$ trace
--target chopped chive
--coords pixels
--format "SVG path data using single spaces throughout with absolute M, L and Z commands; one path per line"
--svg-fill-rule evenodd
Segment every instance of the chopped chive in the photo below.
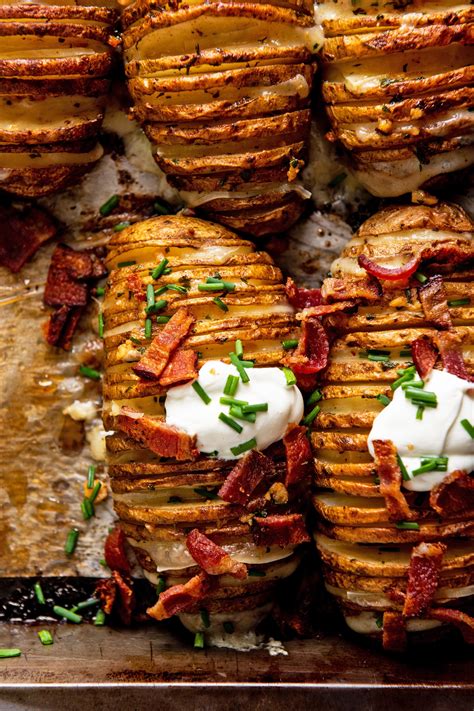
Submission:
M 86 496 L 82 501 L 80 506 L 83 517 L 85 521 L 89 520 L 95 513 L 94 507 L 92 503 Z
M 145 337 L 146 339 L 150 339 L 152 334 L 152 323 L 150 318 L 146 318 L 148 319 L 145 319 Z
M 409 399 L 415 398 L 418 402 L 422 402 L 437 404 L 437 398 L 436 393 L 428 391 L 423 390 L 417 387 L 410 386 L 405 389 L 405 397 Z
M 116 194 L 110 197 L 106 202 L 101 205 L 99 209 L 99 213 L 104 217 L 109 215 L 118 205 L 120 201 L 120 196 Z
M 141 346 L 142 344 L 141 340 L 133 336 L 129 336 L 130 340 L 131 341 L 136 345 Z M 90 486 L 89 488 L 91 488 Z
M 232 363 L 236 368 L 243 383 L 247 383 L 250 379 L 246 371 L 242 361 L 239 359 L 235 353 L 230 353 L 230 359 Z
M 416 470 L 412 470 L 412 474 L 416 476 L 432 471 L 447 471 L 448 459 L 447 457 L 430 457 L 425 459 L 421 459 L 421 464 Z
M 378 628 L 381 629 L 383 628 L 383 616 L 382 614 L 378 614 L 375 619 L 375 623 Z
M 100 481 L 97 481 L 94 486 L 92 491 L 88 498 L 91 504 L 94 502 L 101 488 L 102 484 Z
M 221 274 L 216 273 L 213 277 L 209 277 L 206 279 L 206 283 L 219 283 L 223 281 L 221 276 L 219 275 Z
M 407 368 L 403 374 L 396 380 L 391 384 L 391 389 L 394 391 L 404 383 L 410 380 L 414 380 L 414 370 L 416 369 Z M 396 371 L 399 373 L 401 371 Z
M 130 260 L 126 261 L 123 261 L 118 263 L 117 266 L 119 269 L 134 265 L 136 264 L 136 260 Z
M 423 274 L 422 273 L 417 271 L 417 272 L 414 273 L 414 277 L 422 284 L 426 283 L 428 281 L 428 277 L 427 277 Z
M 375 349 L 371 349 L 359 352 L 359 358 L 365 358 L 371 361 L 378 362 L 385 362 L 389 360 L 390 356 L 390 351 Z
M 104 337 L 104 318 L 102 312 L 99 312 L 98 317 L 98 334 L 99 338 L 103 339 Z
M 159 311 L 164 308 L 168 305 L 168 301 L 161 299 L 147 306 L 145 310 L 147 315 L 153 314 Z
M 166 288 L 170 290 L 175 291 L 179 293 L 186 294 L 188 290 L 184 287 L 180 285 L 176 284 L 171 284 L 166 287 Z
M 118 223 L 113 227 L 113 231 L 115 232 L 119 232 L 123 230 L 131 224 L 130 221 L 123 221 Z
M 159 324 L 166 324 L 171 318 L 171 316 L 163 315 L 159 315 L 161 316 L 157 316 L 156 321 Z
M 153 209 L 156 214 L 164 215 L 169 214 L 171 213 L 170 207 L 163 202 L 157 199 L 156 198 L 153 204 Z
M 254 412 L 267 412 L 268 410 L 268 403 L 258 403 L 254 404 L 250 404 L 241 406 L 244 413 L 245 414 L 246 414 Z
M 388 362 L 390 357 L 387 355 L 382 355 L 370 354 L 370 352 L 367 356 L 368 361 L 379 362 Z
M 384 394 L 379 394 L 375 397 L 385 406 L 386 406 L 390 404 L 391 400 L 389 397 Z
M 207 292 L 220 291 L 224 291 L 224 282 L 222 281 L 217 281 L 219 282 L 205 283 L 198 284 L 198 290 L 200 291 Z
M 266 575 L 267 574 L 263 571 L 260 571 L 255 569 L 252 569 L 248 570 L 248 575 L 251 577 L 265 577 Z
M 235 352 L 238 358 L 241 359 L 243 358 L 243 345 L 241 340 L 237 338 L 235 345 Z
M 79 530 L 76 528 L 72 528 L 68 533 L 66 540 L 65 546 L 64 550 L 65 550 L 66 555 L 71 555 L 74 553 L 79 535 Z
M 224 621 L 223 624 L 224 631 L 228 634 L 232 634 L 234 631 L 234 624 L 230 621 Z
M 449 307 L 459 307 L 470 304 L 470 300 L 469 296 L 464 298 L 454 300 L 450 300 L 447 302 Z
M 204 634 L 203 632 L 196 632 L 194 639 L 194 648 L 201 649 L 203 649 L 205 645 L 205 641 Z
M 38 636 L 40 640 L 43 645 L 52 645 L 53 643 L 53 638 L 51 634 L 48 630 L 42 630 L 38 631 Z
M 82 616 L 60 606 L 55 605 L 53 608 L 53 612 L 57 615 L 66 619 L 76 624 L 82 623 Z
M 168 291 L 168 286 L 164 285 L 162 286 L 156 290 L 154 292 L 155 297 L 159 296 L 167 291 Z
M 33 587 L 35 594 L 37 600 L 39 604 L 43 605 L 46 603 L 43 591 L 40 583 L 36 582 Z
M 1 648 L 0 651 L 0 658 L 11 658 L 21 656 L 22 653 L 20 649 L 16 648 Z
M 101 379 L 101 375 L 99 371 L 88 366 L 84 365 L 80 365 L 79 369 L 79 373 L 85 377 L 97 381 Z
M 219 401 L 221 404 L 228 405 L 232 406 L 233 405 L 241 406 L 248 405 L 248 402 L 243 400 L 239 400 L 235 398 L 228 396 L 222 396 Z M 232 377 L 237 377 L 235 376 L 229 376 Z
M 147 307 L 152 307 L 155 303 L 155 293 L 153 284 L 148 284 L 146 288 L 146 293 Z
M 193 489 L 193 491 L 204 498 L 211 500 L 217 499 L 218 498 L 217 491 L 218 487 L 213 487 L 210 489 L 205 488 L 207 487 L 197 487 Z
M 105 559 L 100 559 L 98 562 L 100 563 L 98 564 L 105 568 L 107 568 L 109 567 Z
M 213 299 L 213 303 L 224 312 L 227 312 L 229 309 L 227 305 L 222 299 L 218 297 L 214 297 Z
M 257 446 L 257 442 L 255 438 L 249 440 L 234 447 L 231 447 L 231 451 L 234 456 L 237 456 L 247 451 L 251 450 Z
M 81 610 L 90 608 L 98 605 L 100 601 L 96 598 L 93 597 L 81 602 L 79 602 L 76 606 L 76 610 Z
M 99 609 L 96 614 L 94 618 L 94 625 L 97 626 L 101 626 L 105 625 L 106 620 L 106 616 L 105 612 L 101 609 Z
M 402 388 L 405 392 L 407 388 L 416 388 L 423 389 L 425 384 L 424 385 L 424 381 L 420 380 L 419 381 L 411 380 L 407 382 L 402 384 Z
M 105 292 L 105 287 L 97 287 L 96 290 L 96 296 L 104 296 Z
M 437 402 L 425 401 L 421 400 L 414 396 L 410 398 L 411 402 L 414 406 L 418 406 L 423 405 L 424 407 L 437 408 Z
M 297 381 L 296 377 L 292 370 L 291 369 L 287 367 L 283 367 L 282 370 L 285 376 L 287 387 L 290 387 L 296 385 Z
M 412 364 L 411 364 L 407 367 L 399 369 L 396 371 L 399 376 L 402 376 L 407 374 L 415 376 L 416 372 L 416 367 Z
M 242 426 L 230 417 L 226 415 L 227 414 L 221 412 L 219 415 L 219 419 L 237 432 L 240 433 L 242 432 L 243 428 Z
M 224 394 L 228 396 L 232 396 L 236 393 L 239 383 L 239 377 L 234 375 L 229 375 L 227 378 L 226 383 L 224 387 Z
M 412 354 L 410 349 L 402 349 L 399 354 L 400 357 L 411 357 Z
M 168 259 L 164 258 L 158 265 L 158 266 L 153 269 L 151 273 L 152 279 L 156 280 L 160 277 L 161 277 L 167 267 L 169 262 Z
M 460 423 L 461 425 L 466 431 L 471 438 L 474 439 L 474 427 L 466 417 L 465 419 L 461 420 Z
M 211 402 L 211 398 L 209 396 L 199 383 L 198 381 L 193 381 L 192 386 L 194 390 L 204 403 L 207 405 Z
M 320 390 L 315 390 L 310 396 L 307 401 L 305 405 L 312 405 L 320 401 L 322 397 L 322 394 Z
M 240 360 L 242 367 L 247 368 L 253 368 L 255 364 L 254 361 L 248 360 Z
M 397 461 L 402 475 L 402 479 L 405 481 L 409 481 L 411 478 L 407 469 L 401 457 L 397 454 Z
M 297 347 L 299 342 L 298 339 L 290 339 L 282 341 L 282 346 L 284 350 L 289 350 L 293 349 Z
M 424 405 L 418 405 L 416 415 L 416 419 L 418 420 L 422 420 L 425 407 Z
M 396 524 L 396 528 L 403 530 L 419 530 L 419 524 L 416 522 L 399 522 L 397 523 Z
M 321 408 L 318 404 L 303 418 L 302 423 L 303 425 L 310 426 L 313 422 L 319 413 Z
M 223 281 L 225 291 L 230 292 L 235 290 L 235 283 L 226 281 Z
M 202 623 L 205 628 L 209 628 L 210 626 L 210 619 L 209 614 L 207 610 L 203 608 L 203 609 L 200 610 L 200 615 Z
M 156 592 L 158 596 L 165 590 L 166 590 L 166 582 L 164 578 L 159 576 L 156 587 Z
M 230 407 L 229 413 L 231 416 L 244 421 L 254 423 L 256 420 L 256 412 L 250 413 L 244 413 L 241 407 L 236 405 Z
M 94 465 L 90 465 L 88 469 L 87 480 L 87 488 L 92 489 L 94 485 L 95 476 L 96 470 L 96 466 Z

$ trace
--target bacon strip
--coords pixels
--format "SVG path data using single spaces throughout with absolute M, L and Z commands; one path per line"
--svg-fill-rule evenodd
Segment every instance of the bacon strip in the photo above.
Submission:
M 321 291 L 320 289 L 311 289 L 301 288 L 297 286 L 293 279 L 288 278 L 285 286 L 286 294 L 291 305 L 296 309 L 300 310 L 312 306 L 316 306 L 320 304 L 322 300 Z
M 453 331 L 444 331 L 436 333 L 435 338 L 442 360 L 444 369 L 450 373 L 468 381 L 471 380 L 466 367 L 460 348 L 460 340 L 457 334 Z
M 424 380 L 431 372 L 436 362 L 438 354 L 430 340 L 426 338 L 421 337 L 414 340 L 411 344 L 411 352 L 413 361 L 419 376 Z
M 270 482 L 274 480 L 276 476 L 276 471 L 273 461 L 268 457 L 257 450 L 250 450 L 243 458 L 238 461 L 229 474 L 218 492 L 218 496 L 226 502 L 239 504 L 244 506 L 248 504 L 254 492 L 263 481 Z
M 146 294 L 144 284 L 141 279 L 138 273 L 135 271 L 128 275 L 126 281 L 128 290 L 133 293 L 134 296 L 137 301 L 146 301 Z
M 44 326 L 45 339 L 49 345 L 59 347 L 67 351 L 71 350 L 72 344 L 72 339 L 84 310 L 83 307 L 64 306 L 55 309 Z
M 204 599 L 213 586 L 212 579 L 205 573 L 200 573 L 189 580 L 188 583 L 175 585 L 159 594 L 159 598 L 155 605 L 147 609 L 147 614 L 151 617 L 159 621 L 169 618 L 178 613 L 184 611 L 196 603 Z
M 419 297 L 426 319 L 439 329 L 448 329 L 452 327 L 452 323 L 448 305 L 446 292 L 444 286 L 443 279 L 439 274 L 430 278 L 419 290 Z
M 426 616 L 428 619 L 432 619 L 452 624 L 458 628 L 462 634 L 464 639 L 467 644 L 474 644 L 474 617 L 460 611 L 449 608 L 433 608 L 428 611 Z
M 405 651 L 407 644 L 407 636 L 405 620 L 401 613 L 390 611 L 385 611 L 383 615 L 383 633 L 382 637 L 383 641 L 383 649 L 390 651 Z
M 264 517 L 253 517 L 252 535 L 255 543 L 262 546 L 277 545 L 283 547 L 297 545 L 301 543 L 309 542 L 310 538 L 305 527 L 305 522 L 301 514 L 291 514 L 287 515 L 275 515 Z
M 160 385 L 165 386 L 173 385 L 177 383 L 182 383 L 191 380 L 197 379 L 198 375 L 197 364 L 197 353 L 190 349 L 178 349 L 171 357 L 161 375 L 159 381 Z
M 105 541 L 104 550 L 105 560 L 108 566 L 112 571 L 117 570 L 130 575 L 130 564 L 127 557 L 126 550 L 126 537 L 122 530 L 117 525 L 115 528 L 110 532 Z
M 0 207 L 0 220 L 2 226 L 0 232 L 0 263 L 14 273 L 19 272 L 24 265 L 38 250 L 44 243 L 56 235 L 57 228 L 53 220 L 46 212 L 34 207 L 28 207 L 21 210 Z
M 95 589 L 95 594 L 99 599 L 101 603 L 101 607 L 106 614 L 110 615 L 112 612 L 116 598 L 117 592 L 117 587 L 114 579 L 112 577 L 99 580 Z
M 286 487 L 292 486 L 298 484 L 303 481 L 309 481 L 311 474 L 312 453 L 309 441 L 307 435 L 308 431 L 306 427 L 293 424 L 289 424 L 283 439 L 286 455 L 286 473 L 284 483 Z
M 175 313 L 170 320 L 153 340 L 138 363 L 132 367 L 133 371 L 142 378 L 155 380 L 158 379 L 165 369 L 169 359 L 189 332 L 194 322 L 194 318 L 187 308 L 181 307 Z
M 458 470 L 451 473 L 442 481 L 433 488 L 430 493 L 430 505 L 441 517 L 446 517 L 464 514 L 470 512 L 474 512 L 474 475 L 461 470 Z
M 136 605 L 135 596 L 131 580 L 123 577 L 116 569 L 111 573 L 116 585 L 116 590 L 118 594 L 115 600 L 115 608 L 123 624 L 130 625 L 132 621 L 132 615 Z
M 318 317 L 341 311 L 352 309 L 356 307 L 356 301 L 340 301 L 332 304 L 322 304 L 317 306 L 305 308 L 303 311 L 297 313 L 295 318 L 302 320 L 314 317 Z
M 358 299 L 366 301 L 377 301 L 382 295 L 382 290 L 378 281 L 370 276 L 364 278 L 354 279 L 326 278 L 321 288 L 321 294 L 324 301 L 342 301 Z
M 302 322 L 302 334 L 298 346 L 294 352 L 284 359 L 285 364 L 292 368 L 296 375 L 305 375 L 318 373 L 327 366 L 330 346 L 328 335 L 320 320 L 316 318 L 311 318 Z
M 150 417 L 130 408 L 123 408 L 117 419 L 117 425 L 119 429 L 141 444 L 160 456 L 174 458 L 180 461 L 196 459 L 198 452 L 195 446 L 195 438 L 183 431 L 166 424 L 163 420 Z
M 216 544 L 204 534 L 196 528 L 189 533 L 186 539 L 186 545 L 190 554 L 200 567 L 209 575 L 223 575 L 227 574 L 238 579 L 245 579 L 248 575 L 247 566 L 243 563 L 237 562 L 221 547 Z
M 48 272 L 43 300 L 46 305 L 53 306 L 85 306 L 88 298 L 88 286 L 86 281 L 96 277 L 94 270 L 94 262 L 90 255 L 86 252 L 75 251 L 65 244 L 59 244 L 54 250 Z
M 404 266 L 393 268 L 385 267 L 374 262 L 365 255 L 361 253 L 358 257 L 358 264 L 371 275 L 379 279 L 391 281 L 406 280 L 417 271 L 422 259 L 421 255 L 416 256 L 409 261 Z
M 413 515 L 401 490 L 402 480 L 402 474 L 398 463 L 396 448 L 391 440 L 373 440 L 374 453 L 374 457 L 380 482 L 379 486 L 381 495 L 384 497 L 388 513 L 388 517 L 390 521 L 400 521 L 412 519 Z
M 405 617 L 419 616 L 429 608 L 439 584 L 439 578 L 444 554 L 447 548 L 443 543 L 422 543 L 413 548 L 408 571 L 408 582 L 406 596 L 403 611 Z

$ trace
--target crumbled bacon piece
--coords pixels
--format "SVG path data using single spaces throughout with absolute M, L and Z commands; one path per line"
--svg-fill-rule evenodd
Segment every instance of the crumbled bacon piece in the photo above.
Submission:
M 297 545 L 301 543 L 309 542 L 310 538 L 306 529 L 304 520 L 301 514 L 289 514 L 287 515 L 273 515 L 265 517 L 258 517 L 256 515 L 253 519 L 252 534 L 254 541 L 257 545 L 265 546 L 278 545 L 282 547 Z
M 318 317 L 341 311 L 345 311 L 356 308 L 357 303 L 353 301 L 341 301 L 329 304 L 321 304 L 317 306 L 305 308 L 304 310 L 296 314 L 296 318 L 303 320 L 314 317 Z
M 80 319 L 84 310 L 82 307 L 67 306 L 65 305 L 55 309 L 50 315 L 44 327 L 45 339 L 49 345 L 59 347 L 67 351 L 71 350 L 72 344 L 72 339 Z
M 0 264 L 10 269 L 13 273 L 17 273 L 30 258 L 36 253 L 43 243 L 55 236 L 57 228 L 52 218 L 45 212 L 35 207 L 29 207 L 19 210 L 12 208 L 0 207 L 0 219 L 2 226 L 0 233 Z
M 160 593 L 159 598 L 155 605 L 147 609 L 147 614 L 155 619 L 159 621 L 169 618 L 178 613 L 184 611 L 196 603 L 204 599 L 213 587 L 212 579 L 207 574 L 203 572 L 190 579 L 187 583 L 175 585 Z
M 379 279 L 391 281 L 406 280 L 417 271 L 422 258 L 420 254 L 410 260 L 404 265 L 400 267 L 390 268 L 379 265 L 363 254 L 358 255 L 358 264 L 370 274 L 370 275 Z
M 93 262 L 89 253 L 76 251 L 64 244 L 58 244 L 53 253 L 48 272 L 43 300 L 46 305 L 53 306 L 85 306 L 88 298 L 88 289 L 87 280 L 93 278 Z
M 99 580 L 96 586 L 95 591 L 96 596 L 98 597 L 101 603 L 101 607 L 106 614 L 110 615 L 112 612 L 116 598 L 117 592 L 117 587 L 114 578 L 110 577 L 110 578 Z
M 405 617 L 419 616 L 427 610 L 431 604 L 439 583 L 439 578 L 444 554 L 446 550 L 446 545 L 439 543 L 427 543 L 423 542 L 413 548 L 408 571 L 408 582 L 406 596 L 403 611 Z
M 283 439 L 286 455 L 286 473 L 284 481 L 286 487 L 295 485 L 305 480 L 309 480 L 311 473 L 312 454 L 310 444 L 307 435 L 307 428 L 303 426 L 299 426 L 294 424 L 290 424 L 287 429 Z
M 425 380 L 431 372 L 436 362 L 438 354 L 431 342 L 428 338 L 420 337 L 412 342 L 411 347 L 412 360 L 421 379 Z
M 390 651 L 405 651 L 407 644 L 406 622 L 401 613 L 390 611 L 385 611 L 383 615 L 383 649 Z
M 137 301 L 146 301 L 146 294 L 145 290 L 144 285 L 138 273 L 134 271 L 127 276 L 127 287 L 129 291 L 133 293 L 134 296 Z
M 117 419 L 118 428 L 142 445 L 161 456 L 174 458 L 179 461 L 195 459 L 198 454 L 195 444 L 196 438 L 181 430 L 166 424 L 163 420 L 145 415 L 131 408 L 123 407 Z
M 321 290 L 322 297 L 325 302 L 338 301 L 351 301 L 355 299 L 367 301 L 376 301 L 382 296 L 382 290 L 378 281 L 370 276 L 364 278 L 354 279 L 326 278 L 323 283 Z
M 218 492 L 219 497 L 225 501 L 242 505 L 247 505 L 253 493 L 263 481 L 270 482 L 275 478 L 276 474 L 275 467 L 271 459 L 257 450 L 250 450 L 243 458 L 238 461 L 229 474 Z
M 428 611 L 426 616 L 428 619 L 432 619 L 452 624 L 460 630 L 466 643 L 470 644 L 474 644 L 474 617 L 471 616 L 458 610 L 442 607 L 444 608 L 433 608 Z
M 187 308 L 181 307 L 175 313 L 170 320 L 158 334 L 154 339 L 138 363 L 132 367 L 133 371 L 142 378 L 155 380 L 158 379 L 166 367 L 170 358 L 188 334 L 194 322 L 194 318 Z
M 172 354 L 159 379 L 160 386 L 168 386 L 196 379 L 198 377 L 197 362 L 197 353 L 190 349 L 179 349 Z
M 374 454 L 374 458 L 380 483 L 379 487 L 381 495 L 384 497 L 388 513 L 388 517 L 390 521 L 400 521 L 412 519 L 413 515 L 401 490 L 402 476 L 398 462 L 396 448 L 391 440 L 373 440 Z
M 419 290 L 419 297 L 426 319 L 435 326 L 440 329 L 448 329 L 452 327 L 452 323 L 448 305 L 446 293 L 442 276 L 437 275 L 430 278 Z
M 112 576 L 116 584 L 116 589 L 118 594 L 115 599 L 115 608 L 123 624 L 130 625 L 132 620 L 132 615 L 136 604 L 134 591 L 130 579 L 122 576 L 117 570 L 113 570 Z
M 311 289 L 301 288 L 297 286 L 293 279 L 288 278 L 285 286 L 286 294 L 291 305 L 298 310 L 318 305 L 322 302 L 321 289 Z
M 448 372 L 460 378 L 467 380 L 471 380 L 466 367 L 460 348 L 460 340 L 457 334 L 451 330 L 436 333 L 435 338 L 440 353 L 444 368 Z
M 126 537 L 122 530 L 117 525 L 108 535 L 105 542 L 104 551 L 106 563 L 111 570 L 117 570 L 127 574 L 130 574 L 130 565 L 127 557 L 125 544 L 126 542 Z
M 298 346 L 292 354 L 286 357 L 285 364 L 292 368 L 296 375 L 311 375 L 319 372 L 327 366 L 330 346 L 328 335 L 320 320 L 316 318 L 311 318 L 302 322 L 302 334 Z
M 468 512 L 474 512 L 474 475 L 465 471 L 458 470 L 451 473 L 432 489 L 430 493 L 430 506 L 441 516 L 446 517 L 464 514 Z
M 209 575 L 223 575 L 227 574 L 238 579 L 244 579 L 248 576 L 247 567 L 244 563 L 237 562 L 221 547 L 214 542 L 196 528 L 189 533 L 186 539 L 186 545 L 191 556 L 202 569 Z

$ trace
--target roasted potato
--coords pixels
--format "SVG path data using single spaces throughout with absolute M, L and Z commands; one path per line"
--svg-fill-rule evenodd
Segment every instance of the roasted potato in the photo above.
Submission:
M 437 330 L 424 311 L 418 278 L 381 282 L 380 297 L 370 302 L 360 301 L 358 307 L 325 317 L 326 326 L 334 335 L 328 365 L 322 380 L 320 410 L 312 432 L 316 490 L 313 500 L 318 519 L 315 541 L 322 559 L 327 587 L 341 605 L 348 625 L 355 631 L 376 636 L 383 635 L 383 613 L 401 611 L 404 601 L 393 597 L 394 591 L 405 595 L 411 558 L 415 546 L 423 542 L 446 545 L 437 589 L 433 598 L 432 607 L 472 605 L 474 565 L 473 556 L 474 513 L 466 500 L 465 511 L 441 514 L 433 508 L 431 494 L 409 490 L 403 480 L 402 490 L 411 512 L 409 522 L 398 522 L 391 516 L 382 492 L 377 463 L 368 451 L 368 437 L 376 417 L 389 404 L 394 392 L 391 386 L 413 363 L 412 343 L 417 339 L 434 338 Z M 474 373 L 473 286 L 473 221 L 455 205 L 441 204 L 431 207 L 424 205 L 398 206 L 386 208 L 365 222 L 332 265 L 331 275 L 322 286 L 322 295 L 329 294 L 337 280 L 354 285 L 368 276 L 359 262 L 361 255 L 389 269 L 397 268 L 421 254 L 425 255 L 416 272 L 424 283 L 431 274 L 442 274 L 448 309 L 452 324 L 451 335 L 459 344 L 468 374 Z M 430 610 L 426 614 L 407 618 L 406 631 L 415 633 L 441 626 L 441 621 L 430 619 Z M 433 442 L 440 435 L 432 431 Z
M 313 55 L 321 42 L 320 31 L 315 25 L 311 3 L 289 3 L 284 7 L 279 4 L 196 2 L 180 7 L 171 3 L 165 7 L 153 1 L 136 0 L 122 14 L 124 56 L 129 89 L 134 103 L 132 114 L 140 121 L 152 145 L 154 158 L 187 205 L 226 225 L 254 236 L 282 231 L 297 219 L 309 194 L 297 180 L 305 161 L 310 127 L 309 103 L 314 70 Z
M 0 6 L 0 187 L 10 193 L 30 197 L 39 197 L 63 188 L 89 170 L 104 152 L 97 140 L 103 117 L 105 99 L 109 88 L 108 75 L 112 65 L 111 29 L 117 18 L 116 10 L 102 6 L 85 6 L 18 3 Z
M 318 13 L 326 37 L 322 57 L 324 68 L 322 91 L 331 126 L 328 138 L 341 143 L 349 152 L 349 163 L 355 175 L 373 195 L 385 197 L 396 196 L 445 181 L 447 175 L 468 169 L 474 161 L 473 75 L 473 8 L 469 4 L 437 3 L 428 6 L 420 0 L 380 4 L 362 0 L 343 0 L 336 4 L 328 0 L 319 5 Z

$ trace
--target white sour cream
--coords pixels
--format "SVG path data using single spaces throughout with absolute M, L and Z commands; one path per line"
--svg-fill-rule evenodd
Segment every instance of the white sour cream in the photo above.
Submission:
M 369 453 L 374 456 L 373 439 L 392 440 L 409 474 L 420 466 L 422 456 L 427 455 L 448 457 L 447 472 L 433 471 L 418 475 L 402 483 L 405 488 L 414 491 L 429 491 L 452 472 L 458 470 L 472 471 L 474 467 L 474 442 L 468 433 L 460 423 L 464 419 L 468 419 L 472 424 L 474 411 L 474 388 L 473 384 L 445 371 L 434 370 L 425 381 L 425 390 L 436 393 L 438 405 L 436 408 L 425 407 L 422 420 L 416 420 L 417 409 L 405 395 L 404 391 L 400 386 L 395 392 L 391 403 L 384 408 L 375 419 L 368 440 Z
M 250 381 L 246 383 L 240 382 L 234 398 L 246 401 L 250 404 L 268 403 L 268 412 L 257 412 L 255 424 L 236 419 L 243 429 L 240 434 L 219 419 L 220 412 L 229 415 L 229 406 L 220 403 L 228 375 L 238 375 L 236 368 L 221 361 L 209 361 L 200 370 L 198 382 L 212 400 L 207 406 L 193 388 L 191 383 L 169 389 L 165 400 L 166 422 L 197 437 L 197 446 L 200 451 L 209 453 L 217 451 L 217 458 L 230 460 L 244 456 L 232 454 L 231 449 L 255 437 L 258 449 L 262 450 L 283 437 L 289 423 L 298 423 L 303 416 L 304 406 L 302 395 L 296 386 L 287 386 L 285 375 L 279 368 L 246 368 Z

